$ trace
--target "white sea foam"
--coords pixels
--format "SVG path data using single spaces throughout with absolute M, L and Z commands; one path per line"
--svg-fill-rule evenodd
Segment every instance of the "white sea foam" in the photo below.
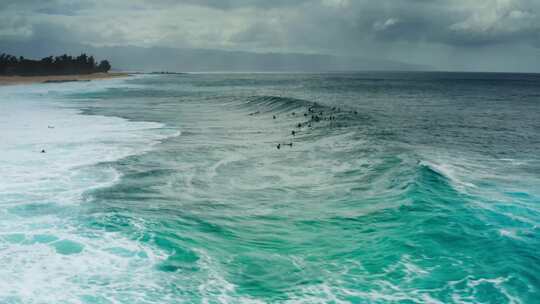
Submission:
M 453 188 L 471 197 L 470 203 L 472 207 L 486 210 L 498 216 L 491 218 L 490 226 L 497 227 L 499 236 L 521 240 L 520 236 L 532 233 L 537 222 L 535 215 L 539 213 L 538 200 L 538 193 L 536 185 L 540 182 L 537 177 L 513 173 L 520 172 L 520 166 L 534 160 L 497 159 L 471 153 L 458 155 L 450 155 L 444 151 L 436 151 L 432 149 L 428 152 L 420 148 L 419 152 L 424 160 L 420 163 L 427 166 L 447 177 Z M 509 226 L 507 220 L 511 221 L 516 226 Z
M 72 195 L 86 190 L 97 183 L 102 184 L 108 181 L 113 182 L 118 178 L 114 171 L 85 172 L 81 174 L 82 168 L 101 162 L 109 162 L 148 150 L 150 146 L 166 136 L 158 130 L 163 126 L 157 123 L 137 122 L 130 122 L 120 118 L 82 115 L 71 109 L 61 109 L 51 106 L 52 100 L 45 98 L 36 98 L 36 95 L 20 94 L 14 93 L 2 95 L 0 122 L 0 168 L 2 172 L 0 179 L 0 192 L 3 196 L 18 193 L 23 189 L 30 190 L 33 196 L 39 195 L 44 199 L 50 199 L 49 195 L 55 195 L 57 200 L 64 196 L 64 201 L 72 201 Z M 47 153 L 40 153 L 43 149 Z
M 92 298 L 107 302 L 117 302 L 115 291 L 121 290 L 124 298 L 139 302 L 143 295 L 138 294 L 137 285 L 158 289 L 152 282 L 152 268 L 160 261 L 166 258 L 165 254 L 115 233 L 85 231 L 76 220 L 83 193 L 93 188 L 111 185 L 119 180 L 120 174 L 111 166 L 94 166 L 99 163 L 111 162 L 128 156 L 146 152 L 155 144 L 174 133 L 162 130 L 162 124 L 143 122 L 132 122 L 121 118 L 83 115 L 72 109 L 58 107 L 59 101 L 55 98 L 74 91 L 80 92 L 105 89 L 112 86 L 125 85 L 119 80 L 92 83 L 17 86 L 0 88 L 0 302 L 47 303 L 79 303 L 92 302 Z

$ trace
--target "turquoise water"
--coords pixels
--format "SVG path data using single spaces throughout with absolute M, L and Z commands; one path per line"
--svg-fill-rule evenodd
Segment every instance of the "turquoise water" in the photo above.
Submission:
M 540 295 L 540 187 L 540 75 L 429 73 L 357 73 L 353 74 L 216 74 L 150 75 L 101 82 L 10 87 L 0 89 L 2 139 L 0 191 L 0 303 L 368 303 L 536 303 Z

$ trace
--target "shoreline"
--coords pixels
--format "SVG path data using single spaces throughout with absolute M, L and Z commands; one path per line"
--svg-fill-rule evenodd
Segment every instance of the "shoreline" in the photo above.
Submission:
M 13 85 L 29 84 L 44 83 L 51 83 L 74 82 L 83 82 L 87 81 L 108 79 L 125 77 L 129 77 L 131 75 L 128 73 L 119 73 L 95 73 L 91 74 L 69 75 L 60 75 L 38 76 L 0 76 L 0 86 Z

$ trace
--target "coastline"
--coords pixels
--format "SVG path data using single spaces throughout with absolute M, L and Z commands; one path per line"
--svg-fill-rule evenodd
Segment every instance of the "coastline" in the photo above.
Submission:
M 91 74 L 71 75 L 61 75 L 39 76 L 0 76 L 0 86 L 40 83 L 70 82 L 87 81 L 107 79 L 125 77 L 129 77 L 130 74 L 126 73 L 95 73 Z

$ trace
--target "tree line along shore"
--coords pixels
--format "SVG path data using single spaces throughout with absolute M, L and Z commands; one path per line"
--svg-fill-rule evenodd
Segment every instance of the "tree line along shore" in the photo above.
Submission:
M 42 76 L 65 75 L 85 75 L 97 73 L 107 73 L 111 69 L 111 65 L 106 59 L 98 63 L 93 56 L 89 56 L 84 53 L 76 57 L 71 56 L 66 54 L 54 57 L 52 56 L 46 57 L 39 60 L 33 60 L 2 53 L 0 56 L 0 76 Z

